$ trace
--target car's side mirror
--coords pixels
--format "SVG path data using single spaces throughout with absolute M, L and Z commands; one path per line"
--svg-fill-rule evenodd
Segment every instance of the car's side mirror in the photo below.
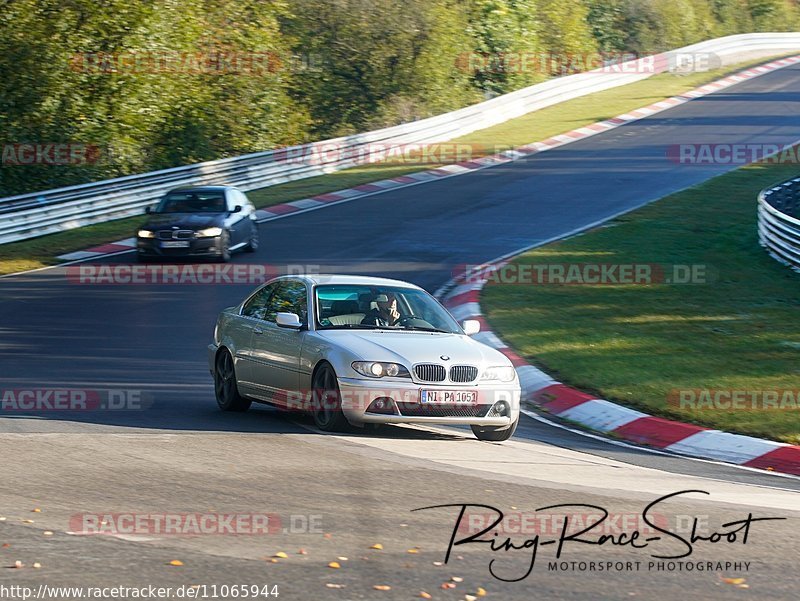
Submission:
M 480 332 L 480 321 L 476 320 L 466 320 L 461 324 L 465 334 L 469 336 L 476 334 Z
M 145 209 L 145 214 L 150 214 L 154 211 L 153 210 L 151 206 L 147 206 Z
M 295 329 L 299 329 L 303 326 L 297 314 L 286 312 L 278 312 L 276 315 L 276 322 L 279 327 Z
M 232 213 L 238 213 L 242 211 L 242 206 L 240 205 L 235 205 L 231 212 Z

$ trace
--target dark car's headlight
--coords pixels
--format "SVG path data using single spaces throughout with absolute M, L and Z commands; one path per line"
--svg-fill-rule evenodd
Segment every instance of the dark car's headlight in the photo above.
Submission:
M 402 365 L 397 363 L 385 362 L 356 361 L 352 363 L 353 369 L 360 374 L 373 378 L 390 377 L 410 377 L 408 370 Z
M 154 238 L 155 236 L 154 232 L 150 230 L 146 229 L 141 229 L 137 232 L 137 236 L 140 238 Z
M 198 237 L 216 237 L 222 235 L 222 229 L 219 227 L 212 227 L 199 230 L 196 233 Z

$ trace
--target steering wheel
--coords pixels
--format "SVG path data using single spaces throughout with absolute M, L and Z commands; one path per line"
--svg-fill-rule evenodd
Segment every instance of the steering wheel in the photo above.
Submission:
M 419 326 L 424 324 L 424 327 L 434 327 L 427 321 L 420 317 L 413 315 L 408 315 L 400 318 L 398 321 L 398 325 L 404 326 L 408 325 L 410 321 L 422 322 L 422 324 L 418 323 L 415 325 Z

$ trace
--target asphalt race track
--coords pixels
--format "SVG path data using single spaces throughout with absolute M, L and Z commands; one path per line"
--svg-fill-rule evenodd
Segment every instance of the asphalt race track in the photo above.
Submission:
M 800 479 L 659 455 L 594 440 L 525 418 L 512 442 L 483 444 L 459 429 L 394 427 L 343 436 L 320 435 L 306 419 L 257 406 L 247 414 L 222 414 L 216 407 L 204 352 L 218 311 L 239 301 L 251 285 L 79 285 L 68 280 L 62 267 L 0 279 L 0 381 L 2 389 L 66 388 L 123 390 L 142 399 L 143 410 L 62 413 L 0 413 L 0 538 L 0 566 L 41 562 L 42 569 L 0 569 L 0 584 L 99 586 L 278 584 L 282 599 L 410 599 L 424 589 L 436 599 L 461 599 L 483 586 L 491 599 L 686 599 L 718 599 L 753 594 L 760 599 L 797 599 L 798 582 Z M 642 120 L 521 161 L 377 195 L 262 224 L 259 253 L 235 255 L 235 264 L 254 263 L 399 277 L 435 291 L 459 264 L 482 262 L 577 230 L 734 168 L 678 165 L 665 157 L 672 144 L 732 143 L 787 144 L 800 139 L 800 65 L 759 77 Z M 489 575 L 488 564 L 496 556 L 495 573 L 509 581 L 525 574 L 531 550 L 492 553 L 485 543 L 456 547 L 447 565 L 441 566 L 459 508 L 411 511 L 424 505 L 482 503 L 513 514 L 559 503 L 591 504 L 634 519 L 656 497 L 686 489 L 701 490 L 659 506 L 673 526 L 688 516 L 700 515 L 711 530 L 748 516 L 790 518 L 751 524 L 748 543 L 698 543 L 687 561 L 750 562 L 749 569 L 713 565 L 700 571 L 646 569 L 652 554 L 682 554 L 686 548 L 670 537 L 646 549 L 568 543 L 559 561 L 641 562 L 641 570 L 591 572 L 586 567 L 549 571 L 555 548 L 542 546 L 533 573 L 519 582 L 504 582 Z M 271 534 L 73 536 L 83 514 L 124 514 L 277 514 L 280 526 Z M 743 576 L 751 590 L 743 592 L 721 577 Z M 133 262 L 132 252 L 101 260 L 106 263 Z M 449 591 L 439 587 L 453 576 L 465 579 Z M 280 550 L 289 555 L 272 564 L 267 558 Z M 533 534 L 515 534 L 518 545 Z

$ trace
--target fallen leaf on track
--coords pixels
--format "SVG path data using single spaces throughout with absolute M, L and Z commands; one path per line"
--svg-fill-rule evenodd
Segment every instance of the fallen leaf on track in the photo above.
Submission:
M 35 569 L 40 569 L 42 567 L 40 563 L 39 562 L 35 562 L 32 567 Z
M 182 566 L 184 565 L 182 561 L 178 560 L 171 560 L 169 563 L 169 565 L 174 566 Z
M 284 552 L 280 551 L 276 553 L 275 553 L 274 557 L 279 558 L 288 558 L 288 555 Z
M 53 536 L 53 532 L 51 531 L 44 531 L 43 534 L 45 536 Z
M 369 548 L 372 549 L 379 550 L 383 550 L 383 545 L 380 543 L 375 543 Z
M 458 577 L 455 576 L 451 577 L 451 581 L 458 583 L 463 582 L 463 578 L 462 577 Z
M 331 562 L 327 564 L 329 568 L 338 569 L 341 567 L 339 563 L 334 561 Z
M 326 583 L 326 587 L 329 588 L 334 589 L 338 589 L 345 588 L 346 585 L 333 583 Z
M 745 583 L 745 578 L 729 578 L 723 577 L 722 580 L 724 583 L 734 585 L 740 585 Z
M 486 596 L 487 592 L 484 588 L 480 587 L 479 586 L 476 592 L 476 596 L 481 597 Z
M 431 599 L 432 597 L 430 594 L 424 591 L 421 591 L 419 596 L 424 599 Z
M 391 590 L 391 587 L 387 585 L 375 585 L 374 584 L 373 589 L 383 591 L 387 591 Z

